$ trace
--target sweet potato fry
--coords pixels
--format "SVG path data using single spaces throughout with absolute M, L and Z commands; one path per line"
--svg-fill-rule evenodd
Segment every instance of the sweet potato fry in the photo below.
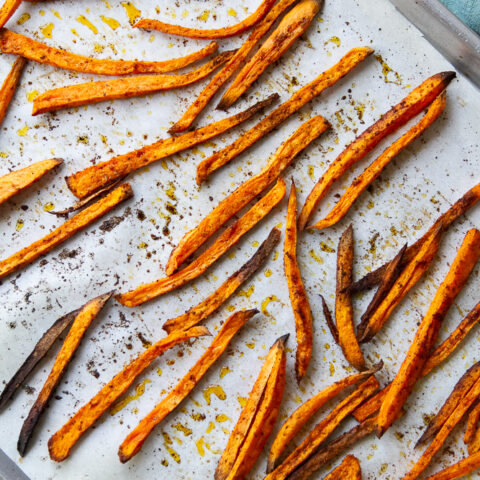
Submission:
M 236 479 L 241 480 L 250 471 L 262 450 L 272 430 L 278 413 L 284 390 L 286 358 L 285 353 L 285 344 L 289 335 L 287 334 L 276 341 L 271 348 L 262 367 L 237 423 L 229 438 L 225 449 L 215 471 L 215 480 Z
M 416 382 L 421 376 L 423 367 L 436 341 L 442 323 L 448 311 L 468 279 L 480 256 L 480 231 L 472 228 L 466 235 L 446 276 L 436 293 L 433 300 L 416 333 L 405 358 L 382 403 L 378 417 L 377 437 L 381 437 L 397 417 L 399 412 L 410 394 Z
M 353 141 L 333 162 L 319 180 L 308 196 L 300 215 L 299 228 L 304 229 L 321 199 L 325 196 L 331 185 L 344 173 L 368 153 L 384 138 L 394 132 L 423 110 L 428 105 L 444 90 L 455 76 L 455 72 L 442 72 L 429 78 L 416 88 L 398 104 L 391 109 Z
M 145 417 L 141 421 L 133 431 L 129 434 L 121 445 L 118 454 L 121 462 L 125 463 L 138 453 L 144 442 L 155 426 L 159 423 L 180 404 L 183 399 L 189 394 L 208 370 L 219 357 L 227 347 L 232 339 L 241 327 L 253 316 L 259 311 L 254 309 L 250 310 L 237 312 L 230 316 L 225 322 L 219 332 L 203 355 L 189 371 L 161 402 Z
M 327 325 L 334 340 L 338 345 L 339 343 L 339 336 L 338 331 L 336 325 L 333 320 L 332 315 L 324 298 L 321 294 L 320 296 L 322 301 L 322 308 L 325 318 Z
M 16 194 L 27 188 L 40 178 L 46 173 L 54 168 L 63 162 L 63 159 L 55 158 L 50 159 L 37 162 L 25 168 L 17 170 L 0 177 L 0 204 L 4 202 Z
M 2 29 L 5 24 L 15 12 L 18 8 L 22 2 L 22 0 L 5 0 L 1 8 L 0 9 L 0 29 L 1 27 Z
M 4 53 L 15 54 L 36 62 L 50 65 L 60 68 L 79 72 L 103 75 L 119 75 L 149 73 L 163 73 L 173 71 L 187 66 L 215 52 L 218 48 L 218 44 L 213 42 L 198 51 L 180 58 L 163 61 L 140 61 L 96 59 L 83 56 L 52 47 L 25 36 L 3 28 L 0 32 L 0 50 Z
M 13 64 L 9 73 L 5 79 L 0 90 L 0 124 L 2 123 L 16 89 L 17 85 L 26 62 L 25 58 L 18 57 Z
M 470 451 L 470 444 L 472 443 L 475 433 L 478 429 L 480 420 L 480 403 L 478 400 L 477 402 L 470 412 L 468 416 L 466 428 L 464 436 L 464 442 L 469 448 L 469 453 L 475 453 Z
M 48 443 L 50 458 L 58 462 L 65 460 L 70 454 L 71 450 L 79 439 L 107 410 L 119 397 L 125 393 L 139 375 L 156 359 L 166 351 L 175 346 L 190 339 L 211 334 L 206 327 L 199 326 L 185 331 L 177 331 L 157 342 L 144 351 L 118 373 L 87 403 L 82 407 L 50 438 Z
M 390 384 L 388 384 L 365 402 L 355 409 L 352 415 L 359 423 L 363 422 L 374 414 L 378 412 L 385 396 L 388 391 Z
M 471 473 L 480 468 L 480 453 L 478 452 L 465 458 L 453 465 L 433 475 L 425 479 L 427 480 L 452 480 L 463 477 Z
M 321 8 L 323 0 L 300 0 L 283 18 L 275 30 L 245 65 L 238 74 L 219 102 L 217 109 L 226 110 L 236 102 L 241 97 L 269 66 L 279 59 L 291 46 L 297 38 L 307 30 L 311 22 Z
M 69 188 L 76 197 L 82 198 L 87 196 L 134 171 L 162 159 L 211 139 L 229 130 L 252 117 L 271 104 L 279 98 L 278 94 L 273 94 L 266 99 L 235 115 L 210 124 L 197 130 L 189 132 L 177 137 L 170 137 L 125 154 L 114 157 L 107 161 L 89 167 L 70 176 L 66 180 Z
M 4 260 L 0 261 L 0 278 L 4 277 L 21 268 L 31 263 L 39 257 L 45 254 L 75 234 L 107 213 L 120 203 L 132 197 L 133 193 L 129 183 L 120 186 L 106 196 L 72 217 L 47 235 Z
M 478 424 L 477 423 L 477 427 L 472 436 L 467 446 L 468 452 L 471 455 L 473 455 L 480 451 L 480 428 L 478 428 Z
M 329 87 L 333 85 L 352 70 L 374 51 L 367 47 L 353 48 L 335 65 L 321 74 L 314 80 L 299 90 L 288 100 L 278 107 L 253 127 L 246 132 L 234 142 L 201 162 L 197 168 L 197 183 L 201 184 L 209 175 L 229 162 L 269 133 L 302 107 Z
M 282 426 L 271 447 L 268 459 L 267 468 L 267 473 L 271 472 L 279 465 L 279 461 L 284 450 L 299 431 L 319 409 L 336 396 L 351 386 L 363 381 L 383 367 L 383 363 L 380 363 L 372 369 L 346 377 L 330 385 L 308 400 L 295 410 L 285 422 Z
M 263 218 L 281 201 L 285 194 L 286 190 L 285 182 L 280 178 L 275 186 L 261 199 L 255 204 L 238 220 L 223 232 L 210 247 L 206 250 L 194 261 L 182 270 L 168 277 L 163 278 L 149 284 L 145 284 L 132 291 L 116 296 L 117 300 L 122 304 L 128 306 L 137 306 L 174 289 L 179 288 L 200 275 L 204 272 L 219 258 L 230 248 L 237 243 L 240 238 L 251 229 Z
M 354 180 L 350 186 L 345 192 L 332 210 L 328 213 L 326 217 L 310 227 L 316 229 L 323 229 L 336 223 L 346 215 L 350 208 L 357 199 L 374 180 L 380 175 L 382 171 L 390 162 L 395 157 L 414 141 L 441 115 L 445 108 L 446 102 L 446 91 L 444 90 L 431 104 L 427 110 L 423 118 L 392 144 Z
M 279 242 L 281 233 L 278 229 L 274 228 L 266 239 L 251 258 L 238 270 L 232 275 L 211 295 L 199 304 L 182 315 L 169 320 L 163 324 L 162 328 L 169 333 L 178 330 L 185 330 L 197 324 L 218 309 L 236 290 L 241 285 L 254 275 L 266 262 L 272 251 Z
M 217 29 L 202 29 L 190 28 L 164 23 L 157 20 L 147 19 L 142 19 L 133 25 L 134 28 L 140 28 L 150 30 L 157 30 L 166 34 L 177 35 L 189 38 L 204 39 L 217 39 L 226 38 L 241 34 L 256 24 L 264 18 L 272 7 L 276 0 L 263 0 L 255 12 L 240 22 L 234 25 Z
M 352 455 L 348 455 L 338 467 L 337 467 L 324 478 L 324 480 L 342 480 L 346 479 L 353 480 L 362 480 L 362 475 L 360 463 L 356 457 Z
M 37 423 L 41 416 L 48 402 L 60 381 L 71 359 L 82 340 L 83 336 L 90 325 L 112 295 L 113 291 L 99 296 L 91 300 L 82 307 L 78 311 L 62 346 L 56 357 L 54 364 L 43 387 L 22 426 L 17 445 L 17 449 L 21 456 L 25 454 L 29 441 Z

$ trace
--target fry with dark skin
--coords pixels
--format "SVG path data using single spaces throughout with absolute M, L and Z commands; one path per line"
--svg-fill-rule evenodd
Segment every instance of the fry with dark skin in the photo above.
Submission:
M 470 454 L 475 453 L 470 451 L 470 445 L 474 438 L 475 434 L 478 429 L 480 420 L 480 403 L 478 400 L 477 402 L 470 412 L 468 416 L 466 428 L 464 435 L 464 443 L 468 446 Z
M 394 132 L 423 110 L 427 106 L 444 90 L 455 76 L 455 72 L 442 72 L 429 78 L 416 88 L 398 104 L 391 109 L 353 141 L 332 163 L 316 184 L 308 196 L 302 209 L 299 221 L 299 228 L 302 229 L 306 227 L 309 220 L 320 201 L 326 194 L 333 183 L 350 168 L 367 154 L 384 138 Z
M 214 243 L 190 264 L 182 270 L 170 276 L 158 280 L 149 284 L 145 284 L 132 291 L 117 296 L 116 298 L 122 305 L 129 306 L 137 306 L 143 303 L 182 286 L 203 273 L 219 258 L 230 248 L 238 242 L 240 238 L 250 230 L 276 206 L 284 197 L 286 190 L 285 182 L 280 178 L 277 183 L 264 197 L 251 207 L 249 211 L 221 234 Z
M 2 28 L 5 24 L 16 11 L 22 2 L 22 0 L 5 0 L 1 8 L 0 9 L 0 28 Z
M 278 107 L 253 127 L 246 132 L 234 142 L 201 162 L 197 168 L 197 182 L 199 186 L 211 174 L 235 158 L 273 130 L 310 101 L 319 95 L 326 89 L 337 82 L 373 53 L 373 49 L 366 47 L 352 49 L 335 65 L 321 74 L 314 80 L 299 90 L 288 100 Z
M 266 69 L 276 61 L 289 49 L 296 39 L 304 33 L 308 28 L 311 22 L 320 9 L 324 0 L 302 0 L 293 7 L 283 18 L 275 30 L 245 65 L 238 74 L 219 102 L 217 109 L 226 110 L 230 107 L 244 94 Z
M 177 331 L 150 346 L 126 366 L 116 375 L 86 404 L 82 407 L 49 439 L 48 446 L 51 459 L 58 462 L 65 460 L 70 454 L 72 449 L 80 438 L 108 409 L 118 398 L 126 392 L 136 379 L 152 362 L 169 349 L 189 339 L 211 334 L 207 328 L 201 326 L 184 331 Z
M 338 345 L 339 343 L 339 334 L 335 323 L 333 320 L 332 315 L 324 298 L 321 294 L 320 296 L 322 301 L 322 307 L 326 322 L 332 336 L 334 340 Z
M 0 90 L 0 124 L 2 123 L 17 87 L 21 74 L 26 64 L 26 60 L 22 57 L 18 57 L 13 64 L 9 73 L 5 79 Z
M 56 357 L 54 364 L 43 387 L 22 426 L 17 445 L 17 449 L 21 456 L 25 454 L 27 447 L 36 425 L 55 390 L 62 378 L 71 359 L 82 340 L 85 333 L 89 326 L 112 295 L 113 291 L 93 299 L 79 309 L 62 346 Z
M 426 480 L 452 480 L 460 478 L 465 476 L 471 473 L 480 468 L 480 452 L 476 452 L 458 462 L 443 470 L 425 479 Z
M 179 330 L 185 330 L 197 324 L 218 309 L 238 288 L 255 274 L 267 261 L 271 253 L 280 240 L 281 235 L 280 230 L 274 228 L 266 239 L 251 258 L 237 271 L 233 274 L 211 295 L 199 304 L 182 315 L 169 320 L 163 324 L 162 328 L 169 333 Z
M 121 445 L 118 452 L 119 458 L 122 463 L 126 462 L 136 455 L 154 428 L 159 423 L 180 404 L 183 399 L 189 394 L 198 383 L 203 376 L 224 351 L 240 328 L 252 317 L 259 312 L 256 310 L 248 310 L 234 313 L 225 322 L 219 332 L 206 351 L 198 361 L 170 392 L 137 426 L 126 438 Z
M 128 153 L 117 156 L 109 160 L 89 167 L 66 178 L 67 185 L 74 195 L 79 198 L 83 198 L 89 195 L 136 170 L 146 166 L 154 162 L 182 151 L 209 140 L 229 130 L 250 118 L 265 108 L 269 106 L 279 98 L 278 94 L 272 94 L 268 98 L 237 114 L 180 136 L 167 138 Z

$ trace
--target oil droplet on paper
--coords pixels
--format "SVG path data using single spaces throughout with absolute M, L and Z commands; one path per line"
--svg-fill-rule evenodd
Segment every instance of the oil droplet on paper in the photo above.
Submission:
M 47 25 L 40 27 L 40 30 L 44 36 L 44 37 L 48 38 L 52 38 L 52 31 L 54 27 L 55 26 L 51 23 L 47 24 Z
M 130 24 L 132 25 L 136 22 L 137 18 L 141 16 L 141 11 L 132 4 L 132 3 L 128 1 L 124 1 L 120 3 L 124 8 L 127 14 Z
M 213 385 L 208 387 L 203 391 L 203 395 L 207 403 L 207 405 L 210 405 L 211 401 L 211 396 L 212 394 L 216 396 L 217 396 L 217 398 L 221 400 L 225 400 L 226 398 L 226 394 L 221 386 L 217 385 Z
M 88 28 L 95 34 L 99 33 L 98 32 L 98 30 L 95 25 L 94 25 L 83 15 L 81 15 L 76 18 L 77 21 Z
M 145 379 L 142 383 L 138 384 L 135 388 L 135 394 L 129 395 L 124 399 L 117 402 L 110 408 L 110 415 L 114 415 L 120 411 L 124 408 L 131 402 L 137 399 L 144 394 L 145 390 L 145 386 L 147 383 L 151 383 L 151 380 Z
M 109 17 L 108 17 L 101 15 L 100 17 L 103 22 L 109 26 L 112 30 L 116 30 L 120 25 L 120 21 L 119 23 L 116 19 Z

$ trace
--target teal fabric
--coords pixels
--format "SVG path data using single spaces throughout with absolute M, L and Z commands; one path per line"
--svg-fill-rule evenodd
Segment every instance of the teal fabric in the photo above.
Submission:
M 444 4 L 468 26 L 479 34 L 480 34 L 480 0 L 440 0 Z

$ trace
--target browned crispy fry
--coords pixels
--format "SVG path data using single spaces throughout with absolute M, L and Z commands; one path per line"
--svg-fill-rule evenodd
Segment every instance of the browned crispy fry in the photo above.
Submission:
M 472 229 L 467 233 L 445 278 L 437 291 L 433 300 L 416 333 L 405 358 L 382 403 L 378 417 L 377 437 L 381 437 L 397 417 L 399 412 L 410 394 L 417 380 L 421 377 L 423 368 L 437 338 L 440 327 L 448 311 L 465 284 L 480 256 L 480 230 Z
M 50 159 L 37 162 L 22 169 L 17 170 L 0 177 L 0 204 L 4 202 L 16 194 L 27 188 L 49 171 L 51 170 L 63 162 L 63 159 L 55 158 Z
M 217 29 L 202 29 L 190 28 L 164 23 L 157 20 L 147 19 L 142 19 L 132 26 L 135 28 L 154 29 L 169 34 L 198 39 L 215 39 L 226 38 L 241 34 L 256 24 L 264 18 L 272 7 L 276 0 L 263 0 L 255 12 L 240 22 L 234 25 Z
M 414 141 L 441 115 L 445 108 L 446 102 L 446 89 L 431 103 L 423 118 L 392 144 L 354 180 L 350 186 L 345 192 L 332 210 L 328 213 L 326 217 L 309 228 L 322 229 L 335 224 L 345 216 L 355 201 L 376 178 L 380 175 L 382 171 L 390 162 L 395 157 Z
M 237 114 L 180 136 L 167 138 L 128 153 L 114 157 L 107 161 L 89 167 L 70 176 L 66 180 L 69 188 L 76 197 L 82 198 L 95 192 L 99 189 L 136 170 L 162 159 L 211 139 L 229 130 L 252 117 L 266 107 L 270 105 L 279 98 L 278 94 L 273 94 L 266 99 Z
M 2 28 L 5 24 L 15 12 L 18 8 L 22 2 L 22 0 L 5 0 L 1 8 L 0 9 L 0 28 Z
M 5 79 L 0 90 L 0 124 L 2 123 L 16 89 L 17 85 L 26 62 L 25 58 L 18 57 L 13 64 L 9 73 Z
M 133 193 L 129 183 L 120 186 L 106 196 L 72 217 L 47 235 L 4 260 L 0 261 L 0 278 L 4 277 L 21 268 L 29 264 L 42 255 L 47 253 L 58 245 L 72 236 L 107 213 L 120 203 L 132 197 Z
M 79 439 L 105 412 L 119 397 L 125 393 L 139 375 L 157 358 L 169 349 L 189 339 L 211 334 L 206 327 L 199 326 L 186 331 L 176 331 L 152 345 L 133 360 L 116 375 L 87 403 L 76 412 L 49 440 L 48 445 L 50 458 L 58 462 L 65 460 L 70 454 L 71 450 Z
M 298 4 L 293 7 L 283 18 L 275 30 L 245 65 L 238 74 L 230 86 L 224 94 L 217 107 L 219 109 L 226 110 L 232 105 L 241 97 L 269 66 L 279 59 L 291 46 L 297 38 L 307 30 L 311 22 L 322 6 L 323 0 L 301 0 Z
M 477 429 L 475 430 L 471 439 L 467 446 L 468 452 L 471 455 L 475 454 L 480 451 L 480 429 L 477 423 Z
M 60 381 L 72 357 L 80 343 L 87 329 L 114 292 L 111 292 L 97 297 L 91 300 L 78 310 L 71 327 L 59 352 L 56 357 L 54 364 L 43 387 L 22 426 L 17 445 L 17 449 L 21 456 L 25 454 L 29 441 L 37 423 L 43 412 L 48 402 Z
M 339 343 L 339 336 L 338 331 L 336 325 L 333 320 L 332 315 L 324 298 L 321 294 L 320 296 L 322 301 L 322 307 L 323 311 L 326 321 L 328 327 L 334 340 L 338 345 Z
M 388 390 L 390 383 L 358 407 L 353 411 L 352 416 L 359 422 L 363 422 L 372 415 L 378 412 L 380 408 L 384 398 Z
M 169 134 L 179 133 L 187 130 L 222 86 L 240 66 L 248 56 L 255 45 L 268 31 L 272 25 L 281 14 L 285 10 L 297 0 L 279 0 L 275 4 L 269 11 L 262 21 L 257 24 L 250 34 L 248 38 L 229 61 L 213 78 L 189 107 L 183 115 L 169 130 Z
M 299 431 L 320 408 L 337 395 L 342 392 L 350 386 L 363 381 L 383 367 L 383 363 L 381 362 L 370 370 L 355 374 L 344 378 L 336 382 L 324 389 L 304 403 L 292 413 L 282 426 L 271 447 L 268 459 L 267 468 L 267 473 L 271 472 L 279 465 L 279 461 L 284 450 Z
M 272 430 L 278 413 L 284 390 L 286 358 L 285 353 L 285 343 L 289 335 L 287 334 L 277 340 L 271 348 L 262 367 L 237 423 L 229 438 L 225 449 L 215 471 L 215 480 L 236 479 L 243 479 L 253 466 L 262 450 Z
M 266 239 L 251 258 L 238 270 L 232 275 L 211 295 L 199 304 L 182 315 L 169 320 L 163 324 L 162 328 L 169 333 L 178 330 L 185 330 L 197 324 L 211 314 L 223 304 L 236 290 L 240 285 L 244 283 L 250 278 L 265 264 L 274 248 L 279 242 L 281 233 L 278 229 L 274 228 Z
M 184 87 L 190 85 L 203 79 L 233 56 L 234 50 L 221 53 L 208 62 L 197 69 L 181 75 L 146 75 L 103 81 L 90 82 L 49 90 L 36 97 L 33 102 L 32 116 L 52 111 L 111 100 L 129 98 L 146 95 L 161 91 Z
M 304 229 L 321 199 L 325 196 L 331 185 L 344 173 L 368 153 L 384 138 L 395 131 L 424 109 L 428 105 L 444 90 L 455 76 L 455 72 L 442 72 L 429 78 L 411 92 L 398 104 L 386 113 L 352 142 L 330 165 L 328 169 L 321 177 L 308 196 L 300 215 L 299 228 Z
M 352 455 L 347 455 L 341 464 L 337 467 L 324 478 L 324 480 L 343 480 L 347 479 L 352 480 L 362 480 L 362 475 L 360 463 L 356 457 Z
M 180 404 L 180 403 L 193 389 L 208 370 L 224 351 L 240 328 L 253 316 L 259 311 L 254 310 L 240 311 L 235 313 L 226 320 L 219 332 L 203 355 L 189 371 L 161 402 L 139 423 L 135 429 L 131 431 L 119 448 L 118 454 L 121 462 L 125 463 L 138 453 L 144 442 L 155 426 L 159 423 Z
M 480 420 L 480 402 L 477 402 L 468 415 L 467 424 L 464 436 L 464 442 L 469 448 L 469 453 L 475 453 L 470 451 L 470 445 L 474 438 L 475 434 L 478 429 Z
M 119 75 L 149 73 L 163 73 L 180 69 L 193 63 L 215 52 L 218 48 L 218 44 L 213 42 L 198 51 L 180 58 L 163 61 L 140 61 L 97 59 L 86 57 L 52 47 L 4 28 L 0 32 L 0 50 L 4 53 L 15 54 L 36 62 L 51 65 L 56 67 L 80 72 L 107 75 Z
M 266 195 L 250 208 L 251 209 L 220 235 L 215 242 L 194 261 L 182 270 L 168 277 L 163 278 L 149 284 L 145 284 L 132 291 L 116 296 L 117 300 L 122 304 L 128 306 L 136 306 L 184 285 L 191 280 L 196 278 L 204 272 L 219 258 L 230 248 L 237 243 L 239 239 L 259 222 L 263 218 L 281 201 L 285 194 L 286 190 L 285 182 L 280 178 L 277 183 Z
M 425 480 L 453 480 L 467 475 L 471 473 L 480 468 L 480 453 L 477 452 L 461 460 L 455 464 L 429 477 Z
M 166 274 L 170 275 L 227 221 L 276 180 L 279 176 L 291 163 L 300 152 L 329 127 L 329 123 L 321 116 L 316 116 L 301 125 L 277 150 L 262 171 L 245 182 L 223 200 L 195 227 L 185 234 L 171 254 L 166 267 Z
M 266 135 L 310 101 L 342 78 L 358 65 L 374 51 L 367 47 L 353 48 L 335 65 L 321 74 L 314 80 L 299 90 L 288 100 L 278 107 L 253 127 L 246 132 L 234 142 L 201 162 L 197 168 L 197 183 L 201 184 L 210 174 L 222 167 Z

